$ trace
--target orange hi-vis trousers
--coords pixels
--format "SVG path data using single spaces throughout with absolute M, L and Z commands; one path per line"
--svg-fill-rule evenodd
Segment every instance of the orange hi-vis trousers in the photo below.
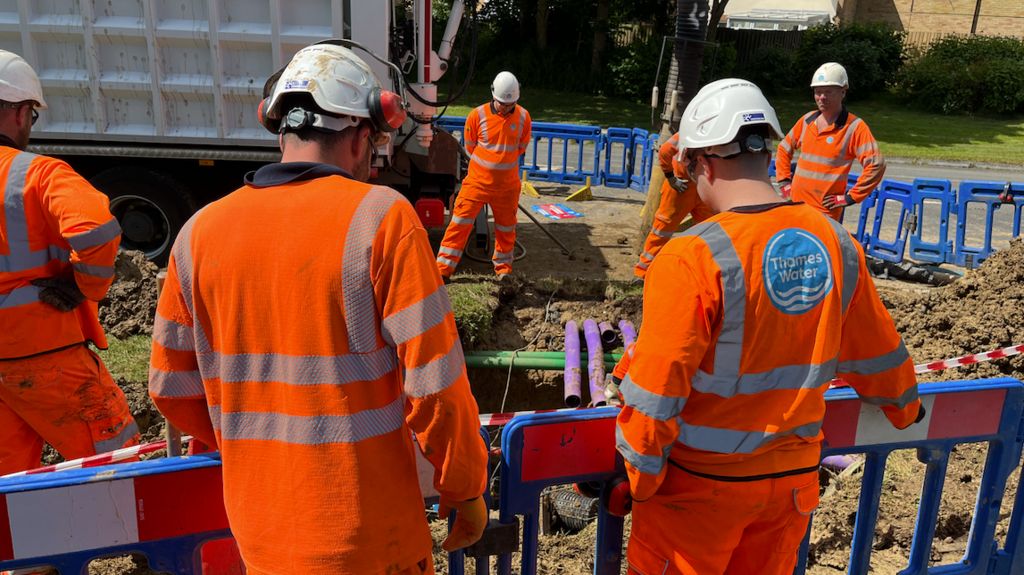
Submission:
M 811 514 L 819 502 L 817 471 L 776 478 L 747 481 L 722 481 L 693 475 L 669 464 L 666 479 L 656 495 L 645 501 L 634 501 L 632 509 L 632 530 L 627 553 L 630 575 L 790 575 L 795 567 L 798 550 L 809 524 Z
M 693 224 L 700 223 L 715 214 L 705 203 L 701 201 L 692 182 L 684 192 L 679 192 L 669 184 L 667 180 L 661 186 L 661 199 L 650 231 L 645 241 L 644 248 L 639 261 L 634 268 L 634 276 L 641 278 L 645 277 L 648 267 L 656 255 L 678 230 L 682 222 L 687 216 L 692 214 Z
M 44 441 L 50 444 L 66 459 L 74 459 L 139 444 L 139 432 L 122 391 L 112 379 L 99 357 L 84 345 L 77 346 L 24 359 L 0 361 L 0 475 L 39 467 Z
M 484 201 L 470 198 L 461 193 L 456 199 L 452 211 L 452 216 L 439 249 L 437 259 L 437 266 L 442 277 L 448 277 L 453 274 L 461 259 L 476 217 L 485 204 L 489 206 L 493 215 L 495 231 L 495 243 L 492 261 L 496 273 L 500 275 L 510 273 L 512 269 L 516 232 L 516 227 L 519 193 L 514 192 L 499 200 Z

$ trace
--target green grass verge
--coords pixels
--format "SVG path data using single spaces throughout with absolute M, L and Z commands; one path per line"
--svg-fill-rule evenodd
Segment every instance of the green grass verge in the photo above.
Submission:
M 1024 166 L 1024 116 L 978 116 L 934 114 L 911 109 L 887 93 L 867 100 L 855 100 L 849 103 L 849 109 L 867 122 L 886 156 L 925 161 L 938 160 L 1017 165 Z M 647 105 L 625 100 L 527 87 L 523 88 L 521 102 L 530 112 L 535 121 L 588 125 L 650 128 L 651 110 Z M 802 90 L 771 98 L 783 128 L 786 132 L 800 117 L 815 106 L 810 93 Z M 457 105 L 450 106 L 445 114 L 465 117 L 473 108 L 490 99 L 489 86 L 475 85 L 469 87 Z
M 605 128 L 610 126 L 650 128 L 651 116 L 649 107 L 627 100 L 529 87 L 523 87 L 520 102 L 529 112 L 533 121 L 551 122 L 584 125 L 595 125 Z M 473 85 L 460 97 L 457 105 L 451 105 L 444 114 L 455 116 L 466 116 L 476 107 L 491 100 L 489 85 Z
M 148 381 L 148 373 L 151 345 L 151 337 L 142 335 L 137 335 L 125 339 L 109 338 L 109 349 L 97 351 L 115 380 L 122 377 L 128 381 L 143 382 Z
M 912 109 L 887 94 L 867 100 L 855 100 L 848 103 L 849 110 L 866 121 L 879 144 L 884 155 L 925 161 L 938 160 L 1018 165 L 1024 165 L 1024 116 L 978 116 L 933 114 Z M 805 113 L 813 109 L 814 103 L 810 93 L 799 92 L 771 99 L 778 113 L 783 130 L 788 130 Z
M 497 289 L 492 276 L 485 276 L 474 274 L 459 274 L 447 288 L 456 323 L 459 329 L 461 338 L 466 345 L 471 346 L 487 335 L 492 329 L 494 313 L 498 306 Z

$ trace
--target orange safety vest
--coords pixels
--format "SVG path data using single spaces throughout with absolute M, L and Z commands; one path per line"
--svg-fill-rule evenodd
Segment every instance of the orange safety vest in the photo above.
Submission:
M 792 181 L 792 200 L 806 203 L 823 212 L 828 212 L 821 203 L 824 195 L 842 195 L 846 193 L 848 175 L 854 158 L 862 165 L 863 170 L 856 183 L 849 192 L 855 202 L 862 202 L 882 181 L 886 166 L 876 141 L 866 123 L 844 108 L 834 123 L 820 133 L 815 123 L 821 112 L 816 111 L 806 114 L 797 122 L 778 146 L 776 157 L 776 182 Z M 794 150 L 800 151 L 795 173 L 791 170 L 791 161 Z
M 467 198 L 479 201 L 488 201 L 500 199 L 511 194 L 518 194 L 521 184 L 519 159 L 525 152 L 531 140 L 532 122 L 529 112 L 518 104 L 511 113 L 505 116 L 495 113 L 491 102 L 477 107 L 467 118 L 464 133 L 464 144 L 471 157 L 468 174 L 462 184 L 461 194 L 466 194 Z
M 626 404 L 618 418 L 617 445 L 626 462 L 635 496 L 643 501 L 658 491 L 669 461 L 686 469 L 715 476 L 749 478 L 816 468 L 820 457 L 821 428 L 825 410 L 824 393 L 837 373 L 850 383 L 865 402 L 879 405 L 896 427 L 907 427 L 918 414 L 917 386 L 910 358 L 869 277 L 862 250 L 840 224 L 801 204 L 785 203 L 764 207 L 720 213 L 667 243 L 647 272 L 644 294 L 643 324 L 631 354 L 622 357 L 629 367 L 620 389 Z
M 225 503 L 231 527 L 250 573 L 384 574 L 410 567 L 431 554 L 432 545 L 417 477 L 412 431 L 436 470 L 433 483 L 441 495 L 456 500 L 470 500 L 485 491 L 487 450 L 479 434 L 479 413 L 466 376 L 465 362 L 446 291 L 439 278 L 427 237 L 411 205 L 394 190 L 353 181 L 342 175 L 324 175 L 261 187 L 247 186 L 202 209 L 187 222 L 174 244 L 154 329 L 149 394 L 170 423 L 218 447 L 222 455 Z
M 0 178 L 3 182 L 4 205 L 0 225 L 0 329 L 0 358 L 7 359 L 26 357 L 88 341 L 101 348 L 108 346 L 98 319 L 97 304 L 105 295 L 114 278 L 114 263 L 120 240 L 120 227 L 109 211 L 108 199 L 62 161 L 0 145 Z M 72 278 L 87 299 L 72 312 L 63 312 L 39 301 L 39 289 L 30 282 L 43 278 Z

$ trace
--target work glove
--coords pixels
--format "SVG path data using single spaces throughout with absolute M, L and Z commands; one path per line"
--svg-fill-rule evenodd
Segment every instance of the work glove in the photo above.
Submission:
M 673 175 L 667 177 L 667 181 L 672 188 L 681 193 L 686 191 L 688 186 L 689 181 L 678 177 Z
M 835 208 L 844 207 L 855 203 L 851 195 L 849 193 L 842 195 L 828 195 L 824 196 L 822 203 L 825 208 L 830 210 Z
M 73 279 L 53 278 L 41 278 L 31 281 L 32 285 L 40 288 L 39 299 L 44 303 L 62 312 L 68 312 L 73 310 L 86 299 Z
M 468 501 L 452 501 L 442 496 L 439 504 L 438 517 L 447 517 L 452 510 L 456 511 L 455 520 L 450 532 L 442 544 L 442 548 L 448 553 L 471 545 L 480 539 L 488 523 L 488 511 L 484 498 L 480 496 Z
M 791 198 L 792 187 L 791 182 L 787 181 L 779 182 L 779 191 L 781 196 L 783 200 L 790 200 Z

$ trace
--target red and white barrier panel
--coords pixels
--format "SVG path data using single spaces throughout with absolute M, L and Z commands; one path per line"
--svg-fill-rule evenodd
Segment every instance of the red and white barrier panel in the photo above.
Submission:
M 942 439 L 991 435 L 998 433 L 1006 392 L 1005 388 L 973 391 L 951 392 L 922 396 L 921 401 L 927 412 L 923 420 L 901 431 L 893 427 L 879 407 L 862 402 L 857 398 L 829 402 L 822 429 L 828 446 L 840 448 L 895 443 L 928 439 Z
M 84 468 L 96 467 L 125 461 L 166 448 L 166 439 L 158 441 L 119 449 L 112 452 L 104 453 L 19 472 L 4 475 L 0 478 L 4 478 Z M 182 441 L 190 440 L 191 436 L 183 436 Z
M 120 545 L 141 543 L 202 532 L 227 529 L 228 525 L 222 500 L 221 468 L 213 466 L 106 481 L 95 481 L 67 486 L 4 494 L 0 494 L 0 561 L 37 558 Z
M 1001 358 L 1010 357 L 1024 352 L 1024 345 L 1016 345 L 987 352 L 975 354 L 971 354 L 949 359 L 916 365 L 915 368 L 915 373 L 920 374 L 939 371 L 943 370 Z

